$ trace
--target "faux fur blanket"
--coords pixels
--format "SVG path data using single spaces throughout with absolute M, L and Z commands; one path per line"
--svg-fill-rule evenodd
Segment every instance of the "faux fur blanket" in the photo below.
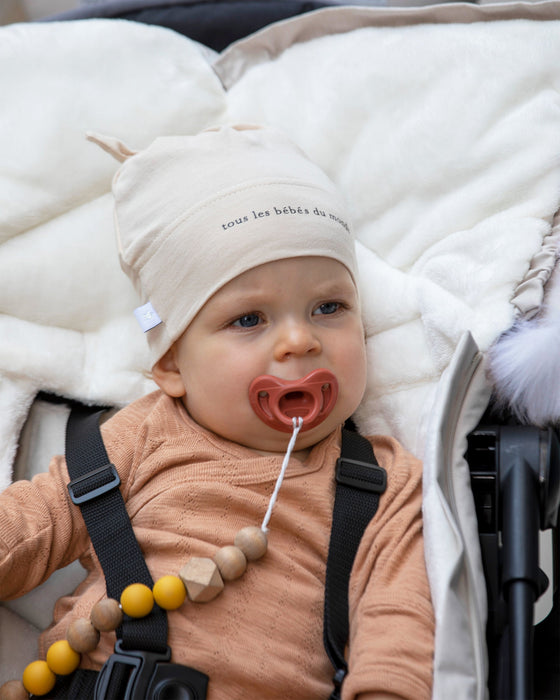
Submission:
M 117 136 L 134 148 L 143 148 L 159 135 L 191 133 L 218 123 L 267 122 L 281 127 L 338 182 L 348 199 L 357 234 L 369 357 L 369 387 L 356 419 L 362 432 L 389 432 L 420 456 L 423 450 L 422 425 L 434 399 L 437 383 L 464 332 L 470 331 L 483 352 L 494 347 L 496 376 L 506 402 L 520 388 L 528 368 L 545 362 L 551 402 L 537 419 L 560 418 L 558 284 L 549 293 L 551 304 L 543 306 L 544 287 L 555 269 L 559 231 L 552 225 L 560 204 L 560 23 L 523 20 L 383 27 L 383 12 L 340 10 L 314 12 L 314 36 L 306 35 L 306 20 L 278 24 L 217 56 L 170 30 L 107 19 L 0 28 L 0 405 L 0 489 L 8 484 L 22 426 L 36 393 L 43 390 L 89 402 L 125 404 L 154 387 L 146 377 L 147 351 L 131 311 L 139 301 L 118 265 L 112 227 L 111 178 L 118 164 L 84 139 L 87 130 Z M 520 359 L 516 343 L 536 330 L 544 337 L 535 361 L 535 343 L 528 341 L 528 354 Z M 536 402 L 527 394 L 514 396 L 521 413 L 531 413 Z M 516 322 L 515 332 L 495 343 Z
M 112 230 L 110 184 L 116 164 L 83 138 L 88 129 L 116 136 L 140 149 L 161 133 L 191 133 L 212 124 L 238 121 L 271 122 L 285 129 L 340 184 L 350 203 L 359 243 L 370 358 L 369 388 L 357 420 L 364 431 L 389 432 L 420 453 L 419 418 L 464 329 L 470 330 L 483 351 L 514 322 L 516 293 L 521 312 L 538 310 L 555 255 L 551 224 L 560 202 L 560 46 L 557 22 L 518 21 L 392 28 L 365 26 L 361 9 L 357 28 L 262 51 L 262 35 L 217 58 L 225 89 L 210 64 L 215 58 L 196 44 L 165 29 L 108 20 L 13 26 L 0 29 L 0 90 L 3 105 L 0 114 L 0 436 L 0 486 L 7 484 L 21 427 L 36 391 L 44 390 L 93 402 L 125 403 L 150 389 L 143 339 L 130 313 L 138 300 L 117 264 Z

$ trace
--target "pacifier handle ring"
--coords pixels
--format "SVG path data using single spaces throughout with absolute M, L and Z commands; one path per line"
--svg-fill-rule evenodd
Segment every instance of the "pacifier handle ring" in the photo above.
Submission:
M 309 430 L 323 421 L 330 413 L 334 407 L 338 396 L 338 383 L 332 371 L 321 368 L 313 371 L 301 379 L 295 380 L 286 380 L 270 375 L 262 375 L 254 379 L 249 388 L 249 398 L 252 408 L 260 419 L 269 426 L 282 432 L 291 432 L 293 425 L 292 421 L 293 417 L 303 417 L 302 431 Z M 281 404 L 283 398 L 295 393 L 302 393 L 302 403 L 299 408 L 296 404 L 289 413 L 282 409 Z

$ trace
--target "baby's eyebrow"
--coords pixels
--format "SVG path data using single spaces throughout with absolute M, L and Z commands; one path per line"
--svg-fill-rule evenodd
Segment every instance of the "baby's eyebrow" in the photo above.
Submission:
M 248 290 L 245 292 L 239 292 L 233 293 L 221 301 L 220 306 L 230 309 L 233 307 L 241 307 L 250 310 L 256 305 L 263 303 L 272 298 L 275 298 L 276 295 L 271 293 L 258 290 Z
M 262 304 L 268 303 L 277 299 L 280 290 L 276 288 L 271 289 L 266 286 L 247 286 L 240 289 L 231 290 L 219 300 L 216 298 L 218 308 L 230 311 L 232 307 L 250 311 Z M 350 279 L 325 279 L 318 282 L 304 291 L 306 296 L 324 299 L 341 296 L 353 295 L 356 291 L 354 284 Z
M 314 290 L 314 294 L 319 297 L 335 297 L 341 295 L 350 295 L 355 293 L 355 286 L 350 282 L 343 282 L 326 280 L 324 284 L 318 284 Z
M 326 286 L 327 292 L 343 293 L 354 292 L 355 288 L 352 282 L 348 281 L 338 282 L 340 281 L 332 282 L 334 281 L 329 281 Z
M 245 293 L 233 294 L 228 301 L 224 301 L 224 308 L 238 307 L 247 311 L 251 311 L 270 302 L 277 300 L 278 296 L 278 291 L 253 290 L 249 290 Z M 319 300 L 324 300 L 342 296 L 347 296 L 353 294 L 353 287 L 349 285 L 327 282 L 320 284 L 305 293 L 310 298 L 315 298 Z

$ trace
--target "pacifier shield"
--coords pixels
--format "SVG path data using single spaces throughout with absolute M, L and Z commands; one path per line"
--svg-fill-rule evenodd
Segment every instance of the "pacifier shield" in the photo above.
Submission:
M 284 380 L 271 375 L 262 375 L 253 380 L 249 388 L 249 398 L 252 408 L 260 419 L 269 426 L 283 432 L 293 432 L 293 417 L 303 419 L 302 431 L 309 430 L 322 422 L 330 413 L 334 407 L 338 396 L 338 383 L 333 373 L 326 369 L 316 369 L 301 379 L 293 380 Z

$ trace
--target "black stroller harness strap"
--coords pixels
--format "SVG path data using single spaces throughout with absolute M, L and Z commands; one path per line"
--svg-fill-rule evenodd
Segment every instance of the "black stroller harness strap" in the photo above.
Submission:
M 370 441 L 355 432 L 344 428 L 342 432 L 341 455 L 336 464 L 336 491 L 326 573 L 324 619 L 324 645 L 335 671 L 333 682 L 335 688 L 329 700 L 337 700 L 340 696 L 341 685 L 347 672 L 345 650 L 349 634 L 349 616 L 348 593 L 349 580 L 356 553 L 365 529 L 377 511 L 381 494 L 385 491 L 387 482 L 386 471 L 378 465 Z
M 66 460 L 71 481 L 68 485 L 71 500 L 80 508 L 96 553 L 105 574 L 108 596 L 119 600 L 122 592 L 128 584 L 140 582 L 152 588 L 153 581 L 134 533 L 120 489 L 120 478 L 114 465 L 110 463 L 99 428 L 99 417 L 104 412 L 78 406 L 72 408 L 66 433 Z M 347 671 L 345 652 L 349 629 L 348 610 L 348 583 L 356 552 L 364 531 L 377 510 L 380 494 L 386 489 L 386 472 L 377 463 L 370 442 L 355 432 L 344 429 L 342 433 L 341 455 L 336 466 L 336 488 L 332 528 L 327 562 L 324 615 L 324 642 L 327 653 L 335 669 L 334 688 L 329 700 L 337 700 L 340 696 L 340 688 Z M 201 684 L 204 690 L 198 697 L 205 697 L 206 676 L 193 669 L 166 663 L 171 655 L 167 642 L 167 617 L 165 612 L 156 605 L 147 617 L 135 619 L 126 616 L 117 632 L 117 644 L 97 683 L 96 697 L 114 700 L 150 698 L 151 694 L 129 693 L 129 676 L 125 668 L 123 678 L 112 683 L 113 689 L 100 691 L 108 677 L 107 668 L 115 665 L 123 671 L 123 665 L 135 663 L 136 655 L 144 662 L 153 663 L 167 673 L 186 674 L 186 683 Z M 90 687 L 93 679 L 89 676 L 79 681 Z M 91 697 L 88 691 L 79 697 Z
M 67 425 L 66 446 L 66 460 L 71 481 L 68 487 L 72 499 L 80 508 L 96 553 L 105 574 L 108 596 L 119 600 L 124 587 L 132 583 L 142 583 L 152 588 L 153 581 L 133 531 L 119 487 L 120 479 L 115 467 L 109 461 L 99 428 L 99 419 L 103 411 L 92 413 L 90 409 L 73 408 Z M 123 648 L 159 653 L 167 653 L 167 617 L 165 612 L 155 605 L 151 614 L 144 618 L 134 619 L 125 617 L 117 633 Z

